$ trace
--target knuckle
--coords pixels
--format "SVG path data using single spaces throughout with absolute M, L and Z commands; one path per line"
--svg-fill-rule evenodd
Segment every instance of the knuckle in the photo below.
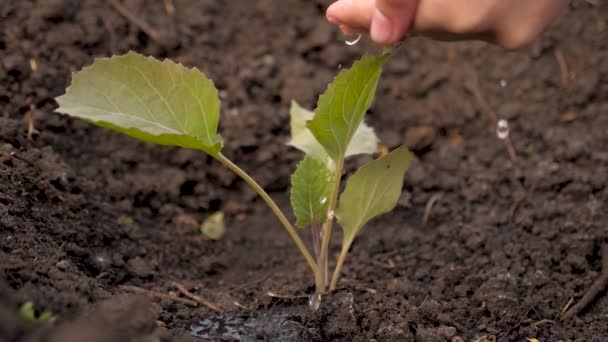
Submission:
M 489 13 L 489 8 L 479 8 L 474 11 L 470 11 L 467 15 L 459 16 L 452 21 L 450 29 L 453 33 L 461 35 L 466 35 L 470 34 L 479 33 L 485 30 L 486 22 L 488 21 Z
M 512 22 L 496 30 L 496 43 L 502 47 L 508 49 L 515 49 L 525 47 L 534 42 L 543 29 L 543 26 L 538 21 L 530 20 L 529 21 L 519 22 L 518 23 Z
M 379 0 L 377 3 L 377 7 L 384 12 L 392 12 L 394 13 L 385 13 L 386 15 L 395 14 L 395 12 L 402 12 L 400 13 L 406 12 L 413 7 L 413 1 L 409 0 Z

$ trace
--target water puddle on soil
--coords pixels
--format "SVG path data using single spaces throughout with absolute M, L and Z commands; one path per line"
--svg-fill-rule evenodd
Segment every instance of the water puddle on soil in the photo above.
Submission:
M 227 315 L 203 319 L 191 327 L 192 335 L 198 338 L 202 341 L 239 341 L 243 342 L 266 341 L 277 341 L 294 342 L 301 341 L 302 325 L 297 322 L 290 320 L 288 315 L 269 315 L 265 314 L 257 317 L 250 317 L 234 315 Z

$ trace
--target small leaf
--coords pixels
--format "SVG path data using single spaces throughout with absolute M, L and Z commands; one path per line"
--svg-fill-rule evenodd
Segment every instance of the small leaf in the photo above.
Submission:
M 201 233 L 207 237 L 213 240 L 218 240 L 222 238 L 225 233 L 224 215 L 221 211 L 213 214 L 206 219 L 201 225 Z
M 329 157 L 322 145 L 316 139 L 306 126 L 306 122 L 313 119 L 315 113 L 302 107 L 293 100 L 290 113 L 291 123 L 291 132 L 292 138 L 289 145 L 297 148 L 318 160 L 323 161 L 327 161 Z M 378 148 L 378 139 L 373 129 L 363 122 L 361 122 L 358 128 L 348 146 L 345 157 L 360 154 L 372 154 L 376 152 Z
M 33 302 L 29 301 L 22 304 L 19 309 L 19 315 L 24 322 L 29 323 L 43 323 L 48 321 L 54 318 L 51 312 L 47 311 L 42 312 L 37 318 L 36 311 Z
M 120 225 L 132 225 L 134 222 L 134 220 L 130 217 L 126 215 L 122 215 L 118 217 L 118 220 L 117 220 Z
M 122 56 L 98 59 L 90 66 L 73 75 L 71 86 L 67 89 L 66 94 L 56 99 L 60 106 L 57 111 L 89 121 L 97 125 L 118 131 L 141 140 L 162 145 L 178 146 L 201 150 L 213 155 L 218 153 L 222 144 L 221 139 L 217 133 L 219 118 L 220 103 L 217 90 L 211 81 L 196 68 L 188 69 L 169 60 L 161 61 L 130 52 Z
M 350 68 L 342 71 L 328 87 L 326 91 L 319 99 L 314 118 L 307 122 L 307 126 L 317 140 L 336 163 L 345 157 L 349 144 L 372 103 L 382 69 L 391 54 L 385 54 L 380 56 L 365 55 Z
M 34 304 L 30 301 L 29 301 L 22 304 L 19 309 L 19 314 L 22 320 L 26 322 L 34 322 L 36 321 Z
M 332 174 L 324 163 L 310 156 L 306 156 L 292 176 L 291 181 L 292 185 L 290 197 L 291 204 L 296 218 L 296 226 L 302 228 L 314 223 L 322 223 L 326 220 L 329 198 L 332 186 Z
M 340 196 L 338 209 L 336 211 L 336 216 L 344 232 L 345 245 L 349 245 L 362 227 L 373 218 L 392 210 L 396 205 L 401 193 L 405 172 L 411 163 L 413 156 L 406 147 L 400 147 L 392 152 L 363 166 L 348 180 L 344 191 Z

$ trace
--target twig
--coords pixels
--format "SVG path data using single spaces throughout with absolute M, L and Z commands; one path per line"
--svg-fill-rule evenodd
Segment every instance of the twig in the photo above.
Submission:
M 268 273 L 268 274 L 259 279 L 243 284 L 229 291 L 231 293 L 237 292 L 248 288 L 252 286 L 256 285 L 265 281 L 271 277 L 272 275 L 272 273 Z
M 595 299 L 601 292 L 605 290 L 608 283 L 608 240 L 604 240 L 601 247 L 602 266 L 602 270 L 599 277 L 595 280 L 591 286 L 587 291 L 580 301 L 571 307 L 562 315 L 561 320 L 566 321 L 577 315 Z
M 308 296 L 300 295 L 302 296 L 294 296 L 277 294 L 269 291 L 266 294 L 268 297 L 281 299 L 290 300 L 300 299 L 304 298 L 308 298 Z
M 515 149 L 512 143 L 511 137 L 509 136 L 505 139 L 504 139 L 510 159 L 514 162 L 517 160 L 517 154 Z
M 13 151 L 14 152 L 10 152 L 10 157 L 21 161 L 24 162 L 34 169 L 39 175 L 41 174 L 41 170 L 35 163 L 28 159 L 17 154 L 17 152 Z
M 35 105 L 31 103 L 29 106 L 30 110 L 28 111 L 26 115 L 27 125 L 27 138 L 28 140 L 32 140 L 33 134 L 35 130 L 34 125 L 34 111 L 36 110 L 36 106 Z
M 128 9 L 123 6 L 119 1 L 115 0 L 109 0 L 110 4 L 123 16 L 130 21 L 145 33 L 151 38 L 156 41 L 160 41 L 160 33 L 149 25 L 148 23 L 137 17 Z
M 574 300 L 573 296 L 572 298 L 571 296 L 566 304 L 565 304 L 560 313 L 559 316 L 562 316 L 571 306 Z M 554 318 L 557 319 L 557 317 Z
M 512 205 L 510 209 L 509 221 L 513 221 L 514 218 L 518 208 L 525 200 L 528 196 L 527 192 L 526 194 L 525 192 L 524 194 L 515 200 Z
M 470 66 L 472 75 L 471 90 L 478 103 L 482 109 L 486 114 L 490 116 L 491 122 L 490 128 L 495 127 L 498 121 L 497 115 L 485 98 L 481 89 L 479 79 L 478 73 Z
M 435 203 L 442 198 L 442 194 L 433 194 L 429 200 L 426 205 L 424 214 L 423 219 L 423 225 L 427 225 L 430 215 L 431 211 Z
M 195 295 L 189 291 L 182 285 L 176 282 L 171 282 L 172 286 L 178 289 L 179 292 L 183 294 L 183 295 L 204 306 L 205 306 L 211 310 L 221 314 L 223 314 L 224 311 L 216 305 L 199 296 Z
M 541 325 L 548 323 L 555 323 L 555 321 L 548 319 L 543 319 L 539 321 L 530 325 L 532 327 L 536 329 L 540 329 L 538 327 Z
M 233 304 L 238 307 L 245 310 L 249 311 L 253 311 L 255 310 L 242 304 L 236 301 L 233 301 Z
M 522 187 L 524 191 L 522 195 L 515 199 L 510 209 L 510 216 L 509 221 L 513 221 L 516 213 L 522 203 L 524 203 L 536 189 L 536 182 L 532 183 L 528 190 L 526 190 L 521 182 L 516 182 Z
M 559 48 L 555 49 L 554 54 L 560 69 L 561 79 L 561 83 L 562 87 L 566 87 L 568 84 L 570 75 L 569 68 L 564 55 L 562 51 Z
M 194 307 L 198 306 L 198 303 L 192 300 L 176 297 L 171 296 L 167 294 L 161 293 L 138 287 L 126 285 L 119 285 L 118 288 L 125 291 L 130 292 L 147 295 L 154 298 L 162 299 L 166 299 L 181 303 L 190 306 Z
M 277 294 L 269 291 L 266 294 L 268 297 L 286 300 L 294 300 L 308 298 L 308 296 L 303 295 L 297 296 L 293 296 Z

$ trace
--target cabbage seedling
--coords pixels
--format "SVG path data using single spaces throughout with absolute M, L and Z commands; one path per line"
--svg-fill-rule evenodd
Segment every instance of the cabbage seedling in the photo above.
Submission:
M 214 84 L 196 68 L 188 69 L 169 60 L 160 61 L 131 52 L 125 55 L 98 59 L 90 66 L 74 74 L 65 95 L 58 97 L 59 112 L 83 119 L 99 126 L 109 128 L 146 142 L 192 149 L 207 153 L 243 179 L 265 201 L 294 241 L 314 274 L 317 295 L 334 289 L 348 250 L 356 235 L 370 219 L 394 209 L 400 195 L 404 176 L 412 157 L 408 150 L 402 147 L 359 168 L 349 180 L 340 195 L 344 161 L 350 155 L 375 152 L 378 142 L 372 129 L 363 123 L 364 116 L 372 103 L 383 66 L 392 54 L 388 51 L 378 56 L 365 55 L 349 69 L 342 70 L 320 98 L 313 114 L 294 104 L 292 111 L 292 145 L 304 151 L 306 155 L 292 177 L 291 201 L 298 227 L 311 227 L 315 254 L 311 254 L 291 223 L 267 193 L 256 181 L 221 152 L 223 145 L 218 129 L 220 114 L 220 101 Z M 330 283 L 328 272 L 328 254 L 329 240 L 334 219 L 340 224 L 344 233 L 343 246 Z

